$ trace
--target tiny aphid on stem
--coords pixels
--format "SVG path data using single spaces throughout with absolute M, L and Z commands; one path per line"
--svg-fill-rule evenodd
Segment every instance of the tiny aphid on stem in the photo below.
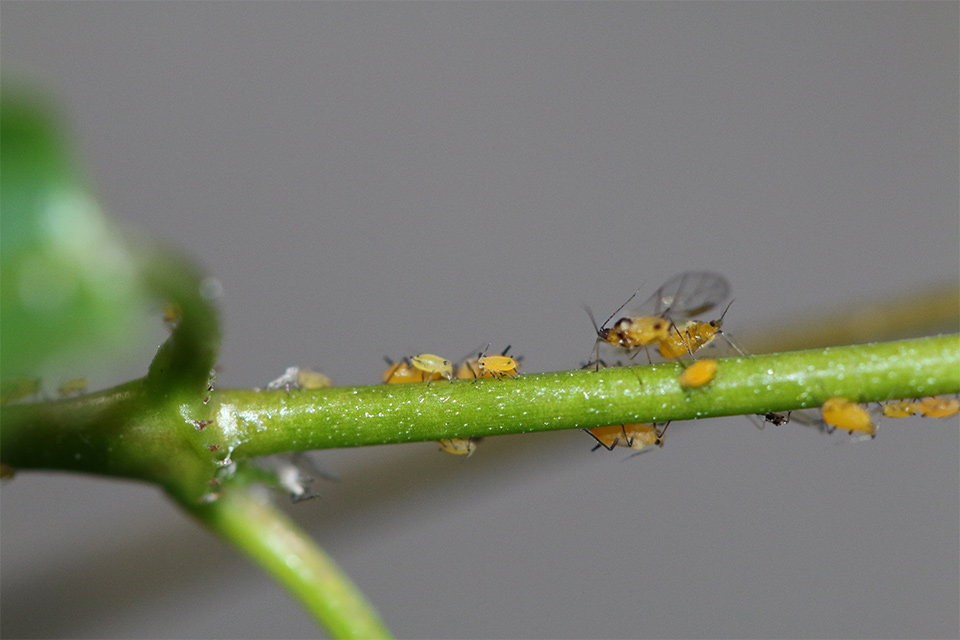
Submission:
M 318 389 L 332 386 L 332 382 L 330 378 L 323 373 L 309 369 L 305 369 L 301 368 L 298 372 L 297 377 L 297 382 L 300 387 L 304 389 Z
M 887 418 L 905 418 L 916 414 L 918 409 L 916 401 L 908 400 L 900 400 L 883 403 L 880 403 L 882 415 Z
M 410 359 L 411 363 L 414 368 L 429 375 L 427 382 L 428 386 L 434 378 L 434 375 L 439 375 L 453 382 L 453 366 L 450 360 L 431 354 L 421 354 Z
M 875 426 L 867 410 L 862 406 L 842 397 L 831 397 L 826 400 L 821 407 L 822 420 L 828 425 L 836 429 L 846 430 L 851 433 L 855 431 L 865 433 L 871 436 L 875 436 L 876 432 Z
M 681 386 L 685 388 L 696 388 L 701 387 L 709 383 L 715 378 L 718 366 L 716 360 L 708 359 L 702 359 L 696 361 L 685 369 L 680 375 L 678 379 Z
M 691 355 L 715 341 L 718 336 L 722 336 L 729 346 L 741 356 L 747 355 L 722 331 L 723 320 L 733 301 L 732 299 L 721 315 L 719 319 L 707 322 L 691 320 L 679 326 L 674 326 L 667 337 L 660 341 L 658 348 L 660 355 L 667 359 L 675 359 L 687 354 Z
M 957 398 L 939 397 L 928 397 L 917 402 L 917 410 L 923 417 L 936 418 L 944 418 L 956 415 L 960 412 L 960 402 Z
M 658 344 L 662 341 L 668 339 L 676 321 L 695 316 L 712 309 L 729 297 L 730 289 L 725 277 L 712 272 L 691 271 L 682 273 L 668 280 L 647 299 L 608 327 L 608 323 L 628 305 L 640 291 L 640 288 L 606 319 L 602 325 L 597 326 L 591 310 L 586 308 L 596 331 L 595 360 L 599 361 L 599 344 L 604 343 L 630 351 Z
M 595 439 L 597 443 L 591 451 L 595 451 L 602 447 L 609 451 L 613 451 L 617 447 L 621 447 L 643 451 L 652 446 L 663 447 L 663 435 L 669 425 L 668 421 L 661 431 L 656 424 L 627 424 L 596 427 L 582 430 Z
M 481 442 L 483 438 L 451 438 L 447 439 L 442 439 L 438 441 L 439 449 L 444 452 L 453 455 L 464 456 L 469 457 L 475 452 L 477 445 Z
M 510 356 L 506 355 L 510 348 L 509 344 L 500 355 L 493 355 L 489 356 L 485 355 L 490 345 L 489 342 L 485 349 L 477 355 L 477 369 L 476 378 L 485 377 L 493 377 L 499 379 L 505 376 L 516 378 L 519 366 L 518 360 Z

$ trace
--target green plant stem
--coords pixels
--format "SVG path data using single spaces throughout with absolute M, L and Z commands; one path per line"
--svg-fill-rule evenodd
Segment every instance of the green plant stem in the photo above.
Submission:
M 720 360 L 716 379 L 706 387 L 684 390 L 676 380 L 685 364 L 675 363 L 524 375 L 516 379 L 421 383 L 285 391 L 217 390 L 203 410 L 214 421 L 201 431 L 192 425 L 192 405 L 176 405 L 162 410 L 111 390 L 59 402 L 5 406 L 0 434 L 0 462 L 18 468 L 63 469 L 141 478 L 199 497 L 206 489 L 195 486 L 198 479 L 210 477 L 224 462 L 293 451 L 524 433 L 625 423 L 660 422 L 818 407 L 827 397 L 842 396 L 860 402 L 960 393 L 960 336 L 955 334 L 895 342 L 819 349 Z M 192 454 L 199 465 L 189 468 L 181 459 Z M 124 387 L 136 389 L 136 381 Z
M 350 387 L 284 392 L 225 390 L 218 394 L 217 422 L 234 460 L 290 451 L 498 435 L 626 423 L 659 422 L 799 409 L 819 406 L 829 396 L 844 396 L 859 403 L 960 392 L 960 336 L 950 335 L 895 342 L 820 349 L 720 360 L 716 379 L 704 388 L 681 389 L 677 378 L 685 364 L 674 363 L 526 375 L 516 380 L 483 379 L 475 384 L 467 381 Z
M 327 554 L 314 543 L 311 538 L 254 488 L 234 485 L 226 488 L 220 498 L 207 504 L 181 503 L 182 507 L 205 525 L 248 555 L 298 599 L 315 618 L 334 638 L 388 638 L 392 636 L 380 620 L 376 612 L 356 587 Z

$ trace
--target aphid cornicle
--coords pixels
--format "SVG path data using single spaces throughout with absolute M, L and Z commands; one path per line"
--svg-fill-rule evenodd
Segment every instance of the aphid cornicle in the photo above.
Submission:
M 448 379 L 452 384 L 453 380 L 453 366 L 450 360 L 431 354 L 421 354 L 410 359 L 411 363 L 414 368 L 429 375 L 427 380 L 428 386 L 434 378 L 434 375 L 438 374 L 443 377 Z
M 716 360 L 708 359 L 702 359 L 696 361 L 685 369 L 680 375 L 678 379 L 681 386 L 685 388 L 694 388 L 701 387 L 711 382 L 716 375 L 718 365 Z
M 614 322 L 610 327 L 606 325 L 639 293 L 639 289 L 598 327 L 591 312 L 587 309 L 593 321 L 597 336 L 596 348 L 599 352 L 599 344 L 604 343 L 631 351 L 657 344 L 668 339 L 676 321 L 695 316 L 705 312 L 719 304 L 729 297 L 730 291 L 729 285 L 724 277 L 712 272 L 691 271 L 682 273 L 670 279 L 654 292 L 648 299 Z
M 826 400 L 821 407 L 821 411 L 824 422 L 831 427 L 852 432 L 856 431 L 865 433 L 872 436 L 876 434 L 875 426 L 868 412 L 860 405 L 841 397 L 831 397 Z

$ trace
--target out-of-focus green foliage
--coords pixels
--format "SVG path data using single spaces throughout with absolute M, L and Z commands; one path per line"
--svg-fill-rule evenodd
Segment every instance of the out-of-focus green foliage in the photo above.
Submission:
M 124 244 L 118 231 L 112 226 L 75 171 L 62 130 L 50 105 L 37 95 L 5 80 L 0 88 L 0 374 L 6 381 L 35 373 L 43 362 L 67 350 L 123 346 L 138 330 L 132 321 L 147 299 L 137 259 Z

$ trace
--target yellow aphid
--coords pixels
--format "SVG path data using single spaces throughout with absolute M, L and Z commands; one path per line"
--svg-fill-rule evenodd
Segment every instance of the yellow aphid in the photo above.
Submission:
M 89 380 L 86 378 L 75 378 L 63 382 L 58 388 L 58 395 L 64 397 L 76 394 L 81 394 L 85 392 L 89 386 Z
M 670 279 L 640 305 L 607 327 L 608 323 L 639 293 L 639 289 L 598 327 L 589 310 L 597 335 L 597 350 L 601 342 L 630 351 L 657 344 L 669 338 L 675 321 L 701 314 L 714 307 L 729 296 L 729 286 L 725 278 L 712 272 L 684 272 Z
M 269 390 L 280 389 L 284 389 L 289 393 L 291 389 L 314 389 L 328 387 L 332 384 L 330 378 L 323 374 L 315 371 L 293 366 L 295 367 L 288 367 L 282 375 L 268 383 L 265 387 Z
M 822 417 L 825 423 L 832 427 L 852 432 L 857 431 L 874 436 L 876 431 L 869 413 L 860 405 L 841 397 L 831 397 L 825 401 L 821 408 Z
M 519 365 L 518 361 L 512 357 L 505 355 L 510 348 L 509 344 L 501 355 L 495 355 L 489 356 L 485 355 L 485 351 L 480 353 L 477 360 L 477 377 L 494 377 L 499 379 L 505 376 L 516 378 Z
M 679 376 L 679 382 L 681 386 L 686 388 L 701 387 L 707 384 L 713 380 L 717 371 L 717 361 L 710 359 L 703 359 L 695 362 L 686 368 Z
M 641 451 L 651 446 L 663 446 L 662 437 L 669 423 L 660 431 L 655 424 L 632 424 L 614 425 L 590 428 L 583 430 L 593 437 L 598 443 L 592 450 L 603 447 L 609 451 L 613 451 L 617 447 L 629 448 Z
M 410 359 L 411 363 L 414 368 L 429 375 L 427 382 L 430 383 L 437 374 L 447 379 L 452 383 L 453 381 L 453 366 L 450 360 L 431 354 L 421 354 Z
M 960 401 L 956 398 L 932 397 L 920 400 L 917 404 L 917 410 L 923 417 L 938 418 L 943 418 L 957 415 L 960 410 Z
M 297 376 L 297 382 L 300 387 L 306 389 L 318 389 L 332 386 L 332 382 L 329 377 L 319 372 L 308 369 L 299 369 Z
M 40 391 L 41 382 L 40 378 L 32 377 L 22 377 L 9 380 L 3 383 L 0 387 L 0 404 L 5 404 L 13 402 L 36 395 Z
M 881 404 L 883 417 L 892 418 L 904 418 L 914 415 L 917 411 L 917 402 L 905 400 L 889 402 Z
M 681 326 L 674 326 L 672 331 L 659 344 L 658 349 L 662 357 L 669 359 L 677 358 L 687 354 L 692 354 L 713 342 L 719 335 L 723 335 L 729 344 L 742 355 L 742 351 L 728 339 L 722 330 L 723 319 L 733 302 L 732 300 L 721 315 L 719 319 L 707 322 L 692 320 Z
M 14 467 L 4 464 L 0 464 L 0 479 L 10 479 L 14 477 L 15 473 Z
M 454 455 L 469 456 L 473 454 L 482 438 L 451 438 L 438 441 L 441 451 Z

